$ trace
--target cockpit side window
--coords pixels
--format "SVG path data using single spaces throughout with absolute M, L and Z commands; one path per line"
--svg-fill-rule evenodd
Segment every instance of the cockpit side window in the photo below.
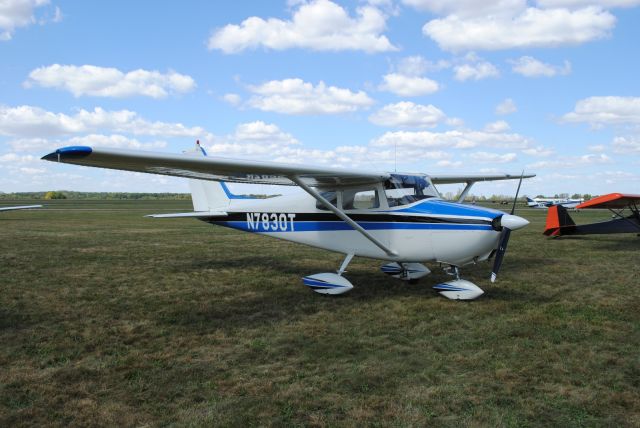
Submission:
M 332 205 L 337 206 L 337 192 L 335 191 L 324 191 L 326 192 L 321 192 L 321 196 L 322 196 L 329 201 Z M 317 201 L 316 204 L 316 208 L 322 210 L 328 211 L 328 208 L 323 204 L 319 201 Z
M 374 189 L 366 189 L 352 190 L 346 189 L 343 191 L 342 204 L 344 210 L 361 209 L 372 209 L 380 207 L 380 201 L 378 191 Z
M 438 196 L 437 192 L 428 180 L 426 176 L 416 175 L 411 175 L 391 174 L 391 176 L 385 183 L 384 187 L 389 207 L 405 205 L 424 199 Z

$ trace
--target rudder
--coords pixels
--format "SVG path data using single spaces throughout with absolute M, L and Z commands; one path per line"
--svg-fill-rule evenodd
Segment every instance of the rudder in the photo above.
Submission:
M 542 233 L 547 236 L 560 236 L 570 234 L 575 231 L 576 227 L 575 223 L 568 213 L 567 209 L 561 205 L 554 205 L 548 208 L 545 231 Z

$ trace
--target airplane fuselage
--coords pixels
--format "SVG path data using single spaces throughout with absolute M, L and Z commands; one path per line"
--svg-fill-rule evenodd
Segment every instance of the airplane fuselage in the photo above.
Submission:
M 500 231 L 492 226 L 492 221 L 505 213 L 496 210 L 445 201 L 438 198 L 428 198 L 404 206 L 372 209 L 358 209 L 345 211 L 353 220 L 396 253 L 390 256 L 330 211 L 317 208 L 315 199 L 306 194 L 302 194 L 258 200 L 235 201 L 227 209 L 227 218 L 205 219 L 208 223 L 273 237 L 337 252 L 378 259 L 402 262 L 438 262 L 458 266 L 487 259 L 498 244 Z

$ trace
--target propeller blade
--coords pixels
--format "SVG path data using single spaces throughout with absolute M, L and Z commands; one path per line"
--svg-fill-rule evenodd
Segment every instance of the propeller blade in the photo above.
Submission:
M 517 190 L 515 196 L 514 201 L 510 214 L 513 215 L 515 211 L 517 200 L 519 192 L 523 178 L 524 174 L 524 170 L 522 170 L 521 176 L 518 185 Z
M 511 231 L 511 229 L 504 227 L 501 235 L 500 240 L 499 246 L 495 256 L 494 263 L 491 275 L 491 282 L 494 283 L 496 279 L 502 263 L 507 247 Z
M 502 231 L 498 248 L 496 254 L 490 280 L 494 283 L 503 261 L 506 251 L 511 232 L 511 229 L 502 224 L 503 222 L 511 224 L 516 229 L 526 226 L 527 221 L 518 217 L 513 217 L 507 218 L 505 214 L 501 219 L 500 223 L 502 227 Z M 519 181 L 510 215 L 513 216 L 515 211 L 517 200 L 523 179 L 524 175 L 524 170 L 523 170 Z

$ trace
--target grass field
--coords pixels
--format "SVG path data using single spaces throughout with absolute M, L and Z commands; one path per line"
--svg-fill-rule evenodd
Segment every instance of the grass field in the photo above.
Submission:
M 528 228 L 513 233 L 498 283 L 489 284 L 490 264 L 465 268 L 462 274 L 487 292 L 477 302 L 448 301 L 429 288 L 446 277 L 438 269 L 417 284 L 406 284 L 382 275 L 379 260 L 354 259 L 347 275 L 356 289 L 338 298 L 318 295 L 302 286 L 301 276 L 337 269 L 342 255 L 212 226 L 191 219 L 153 220 L 143 214 L 191 210 L 189 201 L 53 201 L 43 210 L 0 213 L 0 426 L 213 426 L 291 425 L 330 426 L 640 426 L 640 238 L 630 235 L 548 239 L 542 236 L 545 211 L 522 210 L 518 213 L 532 221 Z M 604 213 L 575 213 L 577 223 L 603 218 Z

